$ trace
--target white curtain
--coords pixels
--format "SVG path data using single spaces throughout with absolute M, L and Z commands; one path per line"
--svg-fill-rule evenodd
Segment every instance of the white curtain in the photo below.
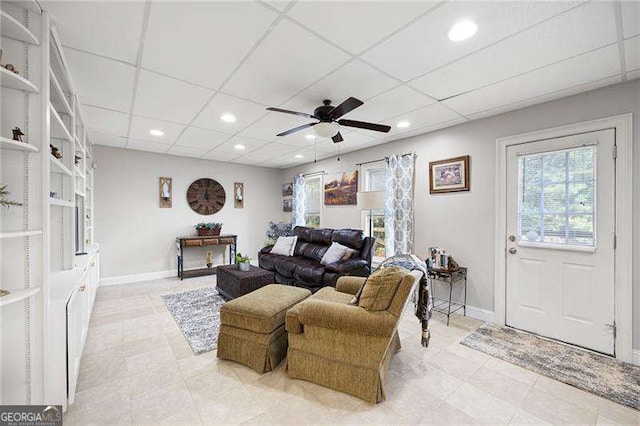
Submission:
M 413 153 L 401 155 L 393 155 L 389 157 L 386 165 L 385 184 L 385 236 L 386 256 L 390 257 L 399 254 L 408 254 L 413 252 L 413 229 L 414 215 L 413 204 L 415 161 L 416 155 Z
M 305 226 L 305 179 L 303 175 L 298 175 L 294 177 L 293 184 L 292 209 L 292 226 Z

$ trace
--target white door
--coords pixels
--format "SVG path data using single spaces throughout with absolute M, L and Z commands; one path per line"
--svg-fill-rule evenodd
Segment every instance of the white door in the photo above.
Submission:
M 614 157 L 615 133 L 612 129 L 510 146 L 507 152 L 507 182 L 506 325 L 607 354 L 614 354 L 614 301 L 615 161 Z

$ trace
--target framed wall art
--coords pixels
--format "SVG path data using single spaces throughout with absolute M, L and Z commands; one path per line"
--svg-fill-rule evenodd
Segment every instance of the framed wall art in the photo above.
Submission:
M 286 183 L 282 185 L 282 195 L 285 196 L 292 196 L 293 194 L 293 183 Z
M 172 178 L 168 177 L 159 177 L 159 208 L 172 208 Z
M 329 175 L 325 176 L 324 185 L 324 205 L 357 205 L 358 175 L 357 170 L 349 172 L 345 172 L 341 174 Z
M 244 188 L 243 183 L 235 182 L 234 185 L 234 208 L 243 208 L 244 204 Z
M 455 192 L 470 191 L 470 155 L 459 157 L 436 161 L 429 163 L 429 188 L 431 194 Z

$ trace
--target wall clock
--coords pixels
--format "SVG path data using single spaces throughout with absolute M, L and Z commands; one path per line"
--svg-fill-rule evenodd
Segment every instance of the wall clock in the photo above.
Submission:
M 192 210 L 202 215 L 209 215 L 214 214 L 221 210 L 225 203 L 226 197 L 224 189 L 220 183 L 212 179 L 206 178 L 202 178 L 193 182 L 189 187 L 187 191 L 187 201 Z

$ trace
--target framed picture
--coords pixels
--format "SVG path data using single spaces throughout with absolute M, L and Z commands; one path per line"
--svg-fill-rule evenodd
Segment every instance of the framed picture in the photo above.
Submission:
M 470 156 L 465 156 L 442 160 L 429 163 L 429 188 L 431 194 L 466 191 L 470 191 Z
M 345 172 L 341 174 L 329 175 L 326 176 L 324 182 L 324 205 L 357 205 L 358 175 L 357 170 L 349 172 Z
M 288 200 L 283 200 L 283 212 L 292 212 L 292 200 L 286 199 Z
M 159 177 L 159 208 L 172 208 L 172 178 L 168 177 Z
M 244 202 L 244 187 L 243 183 L 235 182 L 234 185 L 234 208 L 243 208 Z
M 282 195 L 285 196 L 292 196 L 293 192 L 293 184 L 291 183 L 286 183 L 282 185 Z

